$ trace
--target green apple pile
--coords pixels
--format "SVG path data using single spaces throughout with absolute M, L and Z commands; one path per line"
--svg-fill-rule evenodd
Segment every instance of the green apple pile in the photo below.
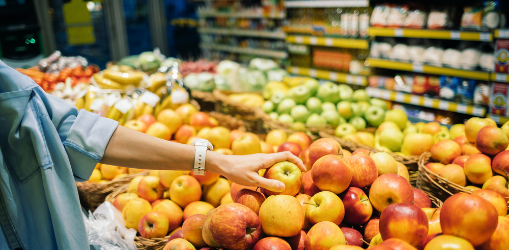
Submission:
M 347 123 L 350 131 L 353 127 L 356 131 L 363 130 L 368 126 L 373 127 L 377 127 L 384 121 L 386 109 L 386 102 L 380 99 L 370 98 L 364 89 L 354 90 L 346 84 L 338 85 L 332 82 L 326 82 L 320 85 L 318 81 L 312 78 L 304 77 L 285 77 L 282 82 L 271 82 L 266 85 L 263 96 L 267 100 L 262 106 L 263 111 L 269 114 L 272 118 L 290 126 L 294 129 L 303 131 L 307 128 L 322 128 L 328 125 L 334 127 Z

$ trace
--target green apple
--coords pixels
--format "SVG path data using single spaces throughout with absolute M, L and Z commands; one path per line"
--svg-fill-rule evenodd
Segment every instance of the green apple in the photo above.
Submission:
M 419 132 L 417 126 L 413 125 L 408 125 L 403 131 L 404 136 L 409 135 L 407 134 L 411 134 L 418 133 Z
M 278 104 L 277 111 L 280 114 L 289 114 L 292 109 L 292 108 L 296 106 L 296 102 L 293 100 L 289 98 L 287 98 L 283 100 Z
M 397 124 L 400 129 L 402 130 L 406 127 L 408 119 L 406 114 L 405 111 L 404 111 L 400 109 L 394 109 L 386 112 L 384 121 L 392 121 Z
M 506 123 L 501 126 L 502 131 L 506 134 L 507 138 L 509 135 L 509 121 L 506 122 Z
M 449 131 L 440 130 L 440 131 L 436 133 L 433 135 L 434 143 L 436 143 L 442 140 L 447 140 L 451 139 L 450 136 Z
M 297 122 L 293 123 L 290 127 L 290 129 L 297 131 L 302 131 L 302 132 L 306 131 L 306 127 L 304 123 L 300 122 Z
M 369 102 L 361 101 L 362 102 L 358 102 L 357 104 L 361 109 L 363 115 L 365 111 L 366 112 L 367 109 L 371 106 Z M 360 116 L 362 116 L 361 114 Z
M 321 117 L 320 115 L 316 114 L 311 114 L 308 118 L 306 122 L 306 126 L 312 128 L 321 128 L 326 126 L 326 120 Z
M 289 90 L 288 95 L 289 98 L 293 99 L 296 103 L 300 104 L 304 104 L 311 96 L 310 89 L 309 91 L 308 87 L 302 85 L 293 88 Z
M 335 110 L 326 110 L 322 112 L 320 116 L 325 120 L 327 124 L 329 124 L 333 126 L 335 126 L 339 125 L 339 117 L 340 117 L 337 111 Z
M 352 112 L 352 116 L 361 116 L 363 115 L 362 108 L 358 103 L 351 103 Z M 339 103 L 340 104 L 342 101 Z
M 278 105 L 281 101 L 285 99 L 287 94 L 285 92 L 277 91 L 278 92 L 274 92 L 273 95 L 272 95 L 270 100 L 276 105 Z
M 404 138 L 404 133 L 403 135 L 402 131 L 396 128 L 390 128 L 383 130 L 378 136 L 378 141 L 380 146 L 386 147 L 392 151 L 393 152 L 400 151 Z
M 322 111 L 322 102 L 319 98 L 315 97 L 311 97 L 307 100 L 306 105 L 306 106 L 311 113 L 313 113 L 320 114 Z
M 321 107 L 322 109 L 322 111 L 329 110 L 333 110 L 337 111 L 337 109 L 335 105 L 336 104 L 334 104 L 330 102 L 324 102 Z
M 293 107 L 290 113 L 296 122 L 306 122 L 306 120 L 310 114 L 310 113 L 307 108 L 303 105 L 298 105 L 294 107 Z
M 319 86 L 317 93 L 317 97 L 323 101 L 324 102 L 329 102 L 336 103 L 340 100 L 338 87 L 335 83 L 331 82 L 326 82 Z
M 341 116 L 339 116 L 339 120 L 338 124 L 341 125 L 339 124 L 343 124 L 347 123 L 346 119 Z
M 264 102 L 264 103 L 261 107 L 261 108 L 264 112 L 269 114 L 270 113 L 274 111 L 275 107 L 274 103 L 268 100 L 269 101 Z
M 362 130 L 366 128 L 366 121 L 361 117 L 355 116 L 350 118 L 349 123 L 353 125 L 357 130 Z
M 282 114 L 278 117 L 278 121 L 282 123 L 291 125 L 294 121 L 294 119 L 291 115 L 287 114 Z
M 370 101 L 370 97 L 367 92 L 363 89 L 359 89 L 353 92 L 352 99 L 356 102 L 366 101 L 366 102 Z
M 337 109 L 339 114 L 346 119 L 348 119 L 353 116 L 353 111 L 352 107 L 351 102 L 346 101 L 342 101 L 337 104 Z
M 314 96 L 317 91 L 319 87 L 319 82 L 316 80 L 312 78 L 311 78 L 304 81 L 303 84 L 305 86 L 309 89 L 310 95 Z
M 377 106 L 372 106 L 367 109 L 368 110 L 364 113 L 364 117 L 368 124 L 373 127 L 377 127 L 383 122 L 384 122 L 385 115 L 385 111 L 381 108 Z
M 375 98 L 371 98 L 370 101 L 371 106 L 376 106 L 380 107 L 385 110 L 387 109 L 387 102 L 381 99 Z
M 353 89 L 349 86 L 345 84 L 341 84 L 337 87 L 339 88 L 339 92 L 340 100 L 343 101 L 352 101 L 352 99 Z
M 358 131 L 356 129 L 352 124 L 348 123 L 346 123 L 338 126 L 335 131 L 335 136 L 342 138 L 343 137 L 347 135 L 354 134 Z
M 272 120 L 278 120 L 279 114 L 275 112 L 272 112 L 268 115 L 270 116 Z

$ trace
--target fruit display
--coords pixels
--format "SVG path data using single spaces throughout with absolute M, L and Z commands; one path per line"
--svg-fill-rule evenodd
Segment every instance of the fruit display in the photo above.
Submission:
M 102 89 L 113 90 L 131 90 L 141 86 L 144 81 L 144 73 L 126 65 L 112 65 L 106 69 L 101 72 L 97 73 L 92 76 L 93 80 L 92 83 L 96 86 Z

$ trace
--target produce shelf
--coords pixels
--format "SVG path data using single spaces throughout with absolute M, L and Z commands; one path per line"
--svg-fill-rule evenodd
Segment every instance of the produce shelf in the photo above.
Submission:
M 284 39 L 289 43 L 303 44 L 312 45 L 318 45 L 332 47 L 352 48 L 359 49 L 368 49 L 369 45 L 368 41 L 363 39 L 353 39 L 331 38 L 324 37 L 306 36 L 288 36 Z
M 201 42 L 200 47 L 204 49 L 217 50 L 225 51 L 244 54 L 249 54 L 269 57 L 283 59 L 287 57 L 287 52 L 269 50 L 265 49 L 258 49 L 246 48 L 234 46 L 223 45 L 211 44 L 206 44 L 202 43 Z
M 198 33 L 212 34 L 227 35 L 240 36 L 261 37 L 267 38 L 284 39 L 286 34 L 282 31 L 256 31 L 252 30 L 234 29 L 212 28 L 200 28 Z
M 243 18 L 264 18 L 281 19 L 285 19 L 286 17 L 286 13 L 284 12 L 272 12 L 268 13 L 250 12 L 239 12 L 235 13 L 231 12 L 228 13 L 215 11 L 206 11 L 204 12 L 199 12 L 197 13 L 200 18 L 211 17 L 222 17 Z
M 391 101 L 392 101 L 420 106 L 453 112 L 466 114 L 475 116 L 484 117 L 486 113 L 486 108 L 477 106 L 467 105 L 457 103 L 438 99 L 409 94 L 400 92 L 381 89 L 371 87 L 367 87 L 366 90 L 369 96 Z
M 497 30 L 495 30 L 494 34 L 495 38 L 506 39 L 510 38 L 509 37 L 509 30 L 499 29 Z
M 427 65 L 414 63 L 399 62 L 395 61 L 380 59 L 370 58 L 365 61 L 370 67 L 390 69 L 397 70 L 408 71 L 421 73 L 425 73 L 439 75 L 445 75 L 479 80 L 488 81 L 491 79 L 490 74 L 491 73 L 479 71 L 473 71 L 457 69 L 443 67 L 439 67 Z
M 352 75 L 343 73 L 339 73 L 334 71 L 321 70 L 310 68 L 298 67 L 290 66 L 292 67 L 287 67 L 287 71 L 294 74 L 308 76 L 316 78 L 351 84 L 362 86 L 367 86 L 367 76 Z
M 287 0 L 284 4 L 286 8 L 300 8 L 304 7 L 315 8 L 338 7 L 366 7 L 370 4 L 368 0 L 320 0 L 312 1 L 308 0 L 304 1 L 294 0 Z
M 453 40 L 485 41 L 493 41 L 493 37 L 492 33 L 488 32 L 478 32 L 456 31 L 439 30 L 417 29 L 386 28 L 370 27 L 368 31 L 370 36 L 397 37 L 420 38 L 440 39 Z
M 509 121 L 509 117 L 493 115 L 494 114 L 489 114 L 486 116 L 494 120 L 497 124 L 501 124 L 501 125 Z
M 492 81 L 501 82 L 509 82 L 509 74 L 507 73 L 491 73 L 491 79 Z

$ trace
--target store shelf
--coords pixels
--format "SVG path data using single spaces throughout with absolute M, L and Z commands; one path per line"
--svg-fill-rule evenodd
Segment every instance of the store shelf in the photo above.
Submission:
M 270 57 L 274 58 L 283 59 L 287 57 L 287 53 L 282 51 L 276 51 L 264 49 L 257 49 L 247 48 L 232 46 L 225 45 L 209 44 L 205 44 L 203 43 L 199 46 L 204 49 L 217 50 L 226 51 L 235 53 L 248 54 Z
M 491 79 L 490 74 L 491 73 L 479 71 L 473 71 L 433 66 L 421 64 L 400 62 L 388 60 L 370 58 L 365 61 L 370 67 L 390 69 L 397 70 L 408 71 L 421 73 L 425 73 L 439 75 L 445 75 L 479 80 L 488 81 Z
M 206 11 L 204 12 L 198 12 L 198 16 L 202 18 L 209 17 L 221 17 L 242 18 L 264 18 L 281 19 L 285 19 L 286 17 L 286 13 L 284 12 L 272 12 L 268 13 L 254 12 L 235 12 L 237 13 L 229 12 L 229 13 L 214 11 Z
M 457 103 L 438 99 L 431 98 L 399 92 L 380 89 L 377 88 L 367 87 L 366 90 L 369 96 L 391 101 L 392 101 L 420 106 L 442 110 L 471 115 L 475 116 L 484 117 L 486 113 L 486 108 L 477 106 L 467 105 Z
M 312 45 L 316 45 L 332 47 L 352 48 L 359 49 L 368 49 L 369 45 L 368 41 L 363 39 L 353 39 L 331 38 L 322 37 L 308 36 L 288 36 L 284 39 L 290 43 L 303 44 Z
M 491 73 L 491 80 L 497 82 L 509 82 L 509 74 L 507 73 Z
M 226 35 L 237 36 L 241 36 L 260 37 L 267 38 L 284 39 L 286 34 L 282 31 L 259 31 L 253 30 L 233 29 L 211 28 L 200 28 L 198 33 L 211 34 Z
M 388 28 L 370 27 L 368 32 L 370 36 L 397 37 L 420 38 L 440 39 L 455 40 L 483 41 L 493 41 L 493 35 L 489 32 L 476 32 L 454 31 L 438 30 L 416 29 L 410 29 Z
M 286 8 L 317 8 L 340 7 L 366 7 L 370 4 L 368 0 L 319 0 L 313 1 L 307 0 L 303 1 L 297 0 L 287 0 L 284 4 Z
M 367 77 L 363 76 L 346 74 L 344 73 L 340 73 L 333 71 L 321 70 L 310 68 L 297 67 L 291 66 L 292 67 L 287 67 L 287 71 L 294 74 L 308 76 L 316 78 L 351 84 L 362 86 L 367 86 Z
M 486 116 L 494 120 L 497 124 L 501 124 L 501 125 L 509 121 L 509 117 L 493 115 L 491 114 L 489 114 Z
M 495 38 L 502 39 L 508 39 L 509 37 L 509 30 L 499 29 L 497 30 L 495 30 L 494 34 Z

